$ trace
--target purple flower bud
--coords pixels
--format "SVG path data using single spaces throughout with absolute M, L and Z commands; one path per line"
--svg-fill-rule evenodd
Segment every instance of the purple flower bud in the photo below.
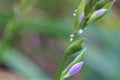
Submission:
M 101 10 L 97 10 L 95 13 L 95 16 L 99 16 L 103 15 L 106 11 L 106 9 L 99 9 Z
M 80 17 L 80 23 L 83 21 L 85 16 L 84 17 L 84 12 L 83 12 Z
M 83 61 L 78 63 L 77 63 L 73 66 L 72 67 L 69 72 L 70 75 L 73 75 L 79 72 L 83 65 Z
M 83 61 L 79 62 L 72 66 L 72 67 L 69 71 L 64 77 L 65 78 L 67 78 L 74 75 L 80 71 L 83 65 Z

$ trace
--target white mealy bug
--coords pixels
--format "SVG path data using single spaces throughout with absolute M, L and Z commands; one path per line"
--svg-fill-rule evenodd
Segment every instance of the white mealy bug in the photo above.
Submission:
M 70 37 L 70 42 L 73 41 L 74 35 L 75 34 L 71 34 Z
M 73 13 L 73 16 L 76 16 L 77 12 L 77 9 L 75 9 Z

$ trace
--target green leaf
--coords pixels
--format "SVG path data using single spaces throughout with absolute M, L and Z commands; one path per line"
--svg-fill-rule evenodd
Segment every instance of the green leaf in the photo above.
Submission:
M 16 73 L 21 75 L 22 76 L 26 79 L 30 80 L 41 79 L 39 80 L 44 79 L 49 79 L 49 78 L 41 69 L 36 66 L 38 65 L 36 65 L 30 60 L 19 52 L 18 51 L 11 48 L 7 47 L 5 51 L 4 50 L 3 60 L 5 65 L 10 68 Z
M 103 8 L 107 9 L 108 10 L 112 7 L 115 1 L 115 0 L 112 1 L 106 4 Z
M 97 1 L 95 5 L 93 7 L 93 11 L 99 10 L 100 9 L 106 4 L 110 1 L 108 0 L 99 0 L 101 1 Z
M 74 27 L 74 33 L 78 33 L 77 32 L 79 28 L 79 23 L 80 25 L 79 20 L 80 16 L 82 13 L 83 11 L 84 13 L 85 4 L 85 0 L 82 0 L 77 9 L 77 13 L 75 18 Z
M 78 56 L 70 63 L 62 73 L 62 77 L 61 75 L 62 80 L 64 79 L 62 78 L 66 75 L 64 74 L 68 74 L 67 73 L 73 65 L 81 61 L 83 61 L 83 57 L 86 50 L 86 48 L 84 48 Z
M 79 40 L 77 40 L 71 43 L 68 47 L 65 52 L 65 55 L 68 56 L 74 54 L 76 52 L 80 51 L 82 48 L 83 38 Z
M 95 1 L 96 0 L 90 0 L 85 7 L 85 16 L 88 17 L 88 15 L 91 13 L 92 9 L 93 5 L 94 7 Z

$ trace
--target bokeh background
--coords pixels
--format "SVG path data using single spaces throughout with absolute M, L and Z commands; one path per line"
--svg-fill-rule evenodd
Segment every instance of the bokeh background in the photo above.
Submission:
M 73 30 L 74 18 L 72 14 L 73 12 L 76 8 L 77 7 L 80 0 L 0 0 L 0 45 L 1 43 L 0 50 L 0 80 L 54 80 L 57 68 L 58 67 L 62 57 L 65 49 L 66 49 L 69 42 L 69 37 L 73 32 Z M 71 80 L 120 80 L 120 1 L 118 0 L 116 2 L 110 11 L 103 18 L 96 22 L 88 26 L 85 32 L 85 41 L 84 43 L 86 47 L 87 45 L 87 51 L 84 57 L 84 62 L 85 62 L 84 66 L 81 71 L 77 75 L 73 76 Z M 68 63 L 73 60 L 76 55 L 74 55 L 69 58 Z M 13 31 L 11 28 L 14 27 Z

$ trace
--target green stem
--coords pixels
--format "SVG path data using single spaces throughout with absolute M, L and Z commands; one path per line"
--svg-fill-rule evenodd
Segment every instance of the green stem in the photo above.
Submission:
M 61 75 L 67 61 L 68 56 L 64 55 L 59 67 L 57 71 L 57 73 L 55 79 L 56 80 L 60 80 Z

